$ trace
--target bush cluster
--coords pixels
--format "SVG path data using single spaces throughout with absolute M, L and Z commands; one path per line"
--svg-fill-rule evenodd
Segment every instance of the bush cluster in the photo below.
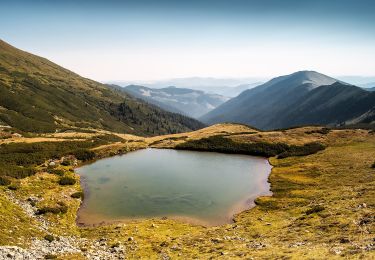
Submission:
M 285 158 L 291 156 L 301 156 L 315 153 L 325 148 L 322 144 L 318 143 L 311 143 L 300 146 L 289 145 L 284 143 L 269 143 L 265 142 L 251 143 L 239 143 L 232 140 L 221 135 L 217 135 L 197 140 L 193 140 L 177 145 L 176 149 L 186 150 L 209 151 L 213 151 L 227 153 L 242 154 L 246 154 L 250 155 L 270 157 L 274 156 L 278 156 L 278 158 Z
M 10 182 L 9 178 L 2 176 L 0 176 L 0 186 L 6 186 L 11 184 L 11 180 Z

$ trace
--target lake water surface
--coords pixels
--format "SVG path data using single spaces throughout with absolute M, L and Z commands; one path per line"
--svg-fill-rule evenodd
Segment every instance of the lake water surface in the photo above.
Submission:
M 256 197 L 270 194 L 269 185 L 267 181 L 271 168 L 267 160 L 263 158 L 241 155 L 234 155 L 206 152 L 182 151 L 167 149 L 145 149 L 119 156 L 103 159 L 77 169 L 76 172 L 81 175 L 81 180 L 85 193 L 85 199 L 78 213 L 77 223 L 88 225 L 136 219 L 169 217 L 204 225 L 216 225 L 230 222 L 234 214 L 251 207 Z

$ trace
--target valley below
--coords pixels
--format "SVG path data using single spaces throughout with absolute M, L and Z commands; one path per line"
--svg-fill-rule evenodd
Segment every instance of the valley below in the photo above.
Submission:
M 71 131 L 64 133 L 35 134 L 27 136 L 10 135 L 4 130 L 0 144 L 1 161 L 7 161 L 9 165 L 16 160 L 24 164 L 23 170 L 4 167 L 0 187 L 1 220 L 0 225 L 0 258 L 11 257 L 17 258 L 100 259 L 124 259 L 147 258 L 152 259 L 231 258 L 284 258 L 295 259 L 306 258 L 321 259 L 332 258 L 369 259 L 375 256 L 374 243 L 375 171 L 373 167 L 375 152 L 375 135 L 373 130 L 347 129 L 336 130 L 319 127 L 304 127 L 273 131 L 262 131 L 238 124 L 219 124 L 191 132 L 150 137 L 144 137 L 101 130 L 89 131 Z M 77 213 L 85 194 L 80 183 L 80 176 L 73 170 L 79 166 L 90 167 L 88 163 L 103 158 L 112 157 L 104 160 L 112 160 L 115 156 L 146 148 L 190 150 L 252 155 L 267 157 L 273 167 L 268 178 L 272 195 L 257 196 L 254 208 L 244 209 L 233 217 L 233 221 L 209 226 L 161 215 L 119 222 L 98 223 L 90 226 L 77 225 Z M 27 153 L 27 160 L 23 155 Z

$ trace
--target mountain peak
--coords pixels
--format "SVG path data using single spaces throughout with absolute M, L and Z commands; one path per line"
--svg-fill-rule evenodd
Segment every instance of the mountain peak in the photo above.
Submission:
M 243 92 L 238 96 L 221 105 L 199 119 L 207 123 L 230 122 L 245 123 L 261 129 L 271 129 L 289 127 L 298 125 L 319 124 L 325 125 L 328 124 L 335 125 L 360 116 L 373 107 L 375 96 L 370 92 L 364 91 L 357 87 L 345 83 L 315 71 L 299 71 L 292 74 L 278 77 L 271 80 L 262 85 Z M 350 106 L 350 110 L 346 109 Z
M 293 73 L 288 76 L 287 76 L 286 80 L 291 81 L 295 83 L 299 83 L 301 85 L 305 84 L 309 84 L 311 85 L 311 89 L 324 85 L 330 85 L 338 81 L 338 80 L 318 72 L 314 71 L 303 70 L 305 71 L 300 71 Z

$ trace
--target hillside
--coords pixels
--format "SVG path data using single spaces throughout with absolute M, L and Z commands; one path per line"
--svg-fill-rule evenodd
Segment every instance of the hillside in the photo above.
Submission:
M 0 40 L 0 124 L 8 125 L 25 132 L 48 132 L 61 131 L 74 128 L 97 128 L 120 132 L 135 133 L 142 135 L 152 135 L 187 131 L 199 128 L 203 126 L 200 122 L 177 114 L 170 113 L 124 94 L 117 93 L 100 83 L 84 78 L 45 59 L 17 49 Z
M 171 112 L 180 113 L 195 118 L 197 118 L 210 111 L 228 100 L 228 98 L 217 94 L 210 94 L 202 91 L 185 88 L 170 87 L 158 89 L 135 85 L 130 85 L 124 88 L 119 87 L 115 88 L 124 92 L 153 104 Z
M 351 123 L 354 119 L 359 118 L 365 119 L 365 114 L 369 112 L 375 105 L 375 94 L 356 87 L 340 82 L 332 78 L 316 72 L 310 71 L 302 71 L 288 75 L 275 78 L 264 84 L 252 89 L 244 91 L 239 96 L 228 101 L 212 111 L 200 118 L 204 122 L 211 124 L 219 122 L 236 122 L 248 124 L 261 129 L 268 129 L 285 128 L 293 126 L 317 124 L 322 125 L 339 125 Z

